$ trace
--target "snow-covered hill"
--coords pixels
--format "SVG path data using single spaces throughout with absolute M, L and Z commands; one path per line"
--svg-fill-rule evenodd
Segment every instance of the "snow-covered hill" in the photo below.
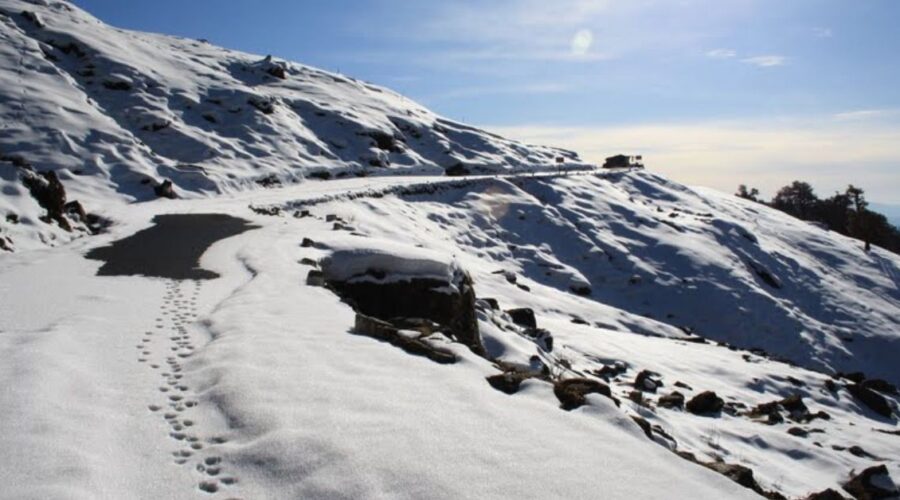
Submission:
M 355 175 L 471 173 L 555 169 L 562 160 L 569 169 L 585 166 L 572 151 L 525 145 L 441 117 L 390 90 L 355 79 L 290 62 L 220 48 L 203 41 L 111 28 L 68 2 L 44 0 L 0 0 L 0 85 L 4 89 L 0 106 L 0 169 L 0 186 L 6 194 L 23 194 L 11 164 L 28 164 L 41 171 L 55 170 L 72 198 L 84 201 L 116 195 L 132 201 L 154 198 L 154 186 L 171 179 L 179 196 L 217 193 L 302 179 Z M 34 213 L 4 201 L 0 209 L 30 220 Z M 15 242 L 17 228 L 7 228 Z
M 685 187 L 645 170 L 531 174 L 532 170 L 586 169 L 573 153 L 519 144 L 441 118 L 388 90 L 304 66 L 220 49 L 199 41 L 112 29 L 66 2 L 0 0 L 0 154 L 0 244 L 0 284 L 0 498 L 716 498 L 803 498 L 826 489 L 861 498 L 861 483 L 890 490 L 900 475 L 900 362 L 900 258 L 754 203 L 706 189 Z M 170 178 L 180 199 L 156 198 L 153 187 Z M 452 173 L 502 173 L 447 178 Z

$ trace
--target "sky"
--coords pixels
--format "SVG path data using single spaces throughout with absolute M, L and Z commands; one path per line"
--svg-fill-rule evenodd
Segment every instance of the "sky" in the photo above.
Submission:
M 900 206 L 900 0 L 446 0 L 308 0 L 156 0 L 152 1 L 74 0 L 79 5 L 106 22 L 119 27 L 199 38 L 230 48 L 292 60 L 366 80 L 399 91 L 440 114 L 528 142 L 568 148 L 595 162 L 615 153 L 643 154 L 648 167 L 679 181 L 733 192 L 740 183 L 758 187 L 766 197 L 794 179 L 808 180 L 823 197 L 852 184 L 863 187 L 872 201 Z

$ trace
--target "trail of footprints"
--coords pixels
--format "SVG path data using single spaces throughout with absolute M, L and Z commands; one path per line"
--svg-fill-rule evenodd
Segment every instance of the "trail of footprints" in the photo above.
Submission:
M 137 347 L 139 353 L 137 361 L 146 365 L 159 374 L 161 381 L 158 389 L 161 394 L 161 402 L 147 405 L 152 413 L 161 415 L 169 427 L 169 435 L 178 447 L 172 454 L 174 464 L 191 467 L 199 474 L 198 490 L 211 494 L 236 483 L 237 479 L 224 473 L 221 464 L 221 457 L 208 453 L 206 446 L 226 443 L 226 439 L 218 436 L 203 439 L 195 432 L 195 422 L 190 418 L 191 410 L 198 405 L 189 386 L 183 381 L 182 362 L 191 356 L 195 348 L 187 326 L 197 319 L 197 301 L 201 288 L 201 281 L 180 281 L 172 280 L 167 285 L 160 314 L 155 320 L 154 328 L 146 331 Z

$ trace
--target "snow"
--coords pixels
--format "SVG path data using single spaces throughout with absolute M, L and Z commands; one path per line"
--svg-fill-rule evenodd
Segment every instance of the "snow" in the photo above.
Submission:
M 327 280 L 346 281 L 358 278 L 370 271 L 378 271 L 388 275 L 378 281 L 401 281 L 412 277 L 433 279 L 449 283 L 455 283 L 454 277 L 461 272 L 457 263 L 452 260 L 433 251 L 402 244 L 395 241 L 383 240 L 375 238 L 361 238 L 352 236 L 345 239 L 332 240 L 328 242 L 329 255 L 320 262 Z
M 796 496 L 838 485 L 851 469 L 860 470 L 872 462 L 841 450 L 855 444 L 888 462 L 892 475 L 897 476 L 895 437 L 872 431 L 898 427 L 866 411 L 844 389 L 833 395 L 822 387 L 827 375 L 719 346 L 680 341 L 686 335 L 663 317 L 649 318 L 598 299 L 599 281 L 591 281 L 594 296 L 580 297 L 568 291 L 569 273 L 594 279 L 565 230 L 575 225 L 560 218 L 545 223 L 536 218 L 561 214 L 566 202 L 551 208 L 534 200 L 534 191 L 548 197 L 605 189 L 610 200 L 626 203 L 633 186 L 657 181 L 655 175 L 636 172 L 612 178 L 591 176 L 511 179 L 475 179 L 473 185 L 422 195 L 345 198 L 354 191 L 373 193 L 365 179 L 304 184 L 260 193 L 264 203 L 298 207 L 308 200 L 312 217 L 260 216 L 247 209 L 250 193 L 200 200 L 144 203 L 116 209 L 112 232 L 49 249 L 12 254 L 0 261 L 0 296 L 5 312 L 0 318 L 3 360 L 0 424 L 4 449 L 3 484 L 16 484 L 2 496 L 185 497 L 206 481 L 227 497 L 546 497 L 602 490 L 608 498 L 685 496 L 734 497 L 753 494 L 719 475 L 684 460 L 645 436 L 627 416 L 639 415 L 673 435 L 679 448 L 703 459 L 750 465 L 763 487 Z M 458 266 L 472 275 L 478 297 L 495 297 L 503 308 L 531 307 L 556 341 L 550 354 L 510 327 L 502 312 L 479 313 L 479 327 L 488 351 L 506 362 L 530 366 L 535 355 L 555 371 L 567 359 L 569 377 L 620 361 L 630 369 L 611 385 L 623 408 L 600 396 L 589 396 L 590 405 L 569 413 L 560 410 L 549 383 L 530 380 L 512 397 L 492 389 L 483 379 L 498 370 L 459 344 L 445 343 L 462 361 L 441 366 L 372 339 L 350 334 L 354 312 L 328 289 L 302 285 L 309 267 L 297 263 L 303 258 L 326 259 L 331 255 L 349 277 L 375 264 L 399 272 L 445 275 Z M 147 278 L 93 276 L 100 263 L 83 259 L 85 251 L 144 228 L 156 213 L 223 213 L 246 218 L 261 228 L 218 242 L 206 252 L 200 264 L 222 276 L 215 280 L 180 283 Z M 668 409 L 649 410 L 626 399 L 634 375 L 643 368 L 660 373 L 665 395 L 677 380 L 694 388 L 686 396 L 709 390 L 750 407 L 800 392 L 812 412 L 824 409 L 833 417 L 803 427 L 824 430 L 805 439 L 786 434 L 789 423 L 770 427 L 739 416 L 703 417 Z M 187 398 L 198 405 L 179 411 L 175 422 L 192 421 L 187 437 L 196 437 L 203 448 L 193 451 L 161 414 L 167 412 L 166 357 L 192 353 L 179 361 Z M 766 286 L 740 268 L 739 279 L 721 279 L 720 287 L 751 293 Z M 703 266 L 716 265 L 728 247 L 695 244 Z M 192 351 L 172 342 L 167 335 L 179 325 L 188 329 Z M 851 255 L 852 243 L 826 232 L 820 239 Z M 791 237 L 790 226 L 778 215 L 759 208 L 761 216 L 778 218 L 778 239 Z M 667 263 L 637 251 L 634 256 L 647 270 Z M 217 477 L 196 471 L 208 458 L 219 460 Z M 356 234 L 332 229 L 331 213 L 348 222 Z M 701 301 L 689 311 L 696 318 L 716 319 Z M 753 230 L 761 246 L 776 241 L 761 225 Z M 652 278 L 619 288 L 665 286 L 666 281 Z M 591 211 L 603 221 L 623 208 Z M 606 230 L 607 248 L 620 243 L 616 231 Z M 726 204 L 727 198 L 705 192 L 705 202 Z M 182 451 L 192 451 L 184 467 L 173 464 Z M 510 272 L 530 293 L 509 282 L 500 269 Z M 608 265 L 604 255 L 587 247 L 586 254 Z M 553 268 L 531 264 L 537 259 L 562 264 Z M 861 332 L 874 315 L 855 319 Z M 790 302 L 771 302 L 770 316 Z M 824 352 L 830 345 L 808 345 L 809 352 Z M 308 237 L 322 248 L 299 246 Z M 697 225 L 718 234 L 717 225 Z M 590 324 L 572 324 L 575 315 Z M 416 179 L 397 178 L 401 186 Z
M 713 190 L 683 186 L 648 171 L 552 173 L 559 155 L 571 169 L 585 167 L 571 152 L 520 144 L 441 118 L 385 88 L 301 65 L 222 49 L 200 41 L 113 29 L 66 2 L 0 0 L 0 113 L 6 126 L 0 132 L 0 237 L 9 238 L 15 251 L 0 256 L 0 498 L 585 498 L 751 498 L 757 494 L 674 453 L 751 467 L 762 488 L 797 497 L 841 485 L 850 472 L 885 462 L 895 483 L 900 475 L 898 436 L 898 420 L 875 415 L 829 375 L 857 370 L 899 384 L 900 258 L 772 210 Z M 312 258 L 332 280 L 357 279 L 369 270 L 384 271 L 384 281 L 429 277 L 453 283 L 465 271 L 479 299 L 494 298 L 501 309 L 477 308 L 479 331 L 492 362 L 437 334 L 428 339 L 455 354 L 459 362 L 445 366 L 353 332 L 355 311 L 328 289 L 304 284 Z M 232 214 L 260 227 L 211 244 L 199 264 L 220 277 L 208 280 L 170 280 L 133 276 L 96 276 L 101 262 L 83 258 L 91 250 L 146 229 L 157 214 Z M 70 197 L 114 222 L 104 234 L 69 233 L 40 219 L 44 213 L 20 182 L 13 157 L 58 173 Z M 688 398 L 707 390 L 747 409 L 798 393 L 811 412 L 826 411 L 832 418 L 767 425 L 740 413 L 702 416 L 658 406 L 658 399 L 676 388 Z M 532 377 L 512 396 L 493 389 L 484 378 L 500 373 L 498 366 L 597 380 L 596 370 L 615 365 L 625 372 L 606 380 L 621 406 L 596 393 L 575 411 L 563 412 L 549 382 Z M 662 385 L 641 405 L 628 399 L 640 370 L 654 371 Z M 517 327 L 504 309 L 533 308 L 540 333 Z M 181 200 L 152 200 L 152 182 L 172 178 Z M 457 179 L 440 175 L 459 161 L 478 174 Z M 650 440 L 632 419 L 637 415 L 657 428 Z M 255 182 L 272 177 L 281 181 L 266 190 Z M 805 437 L 787 433 L 794 426 L 810 433 Z M 326 171 L 333 180 L 309 179 Z M 38 25 L 20 12 L 36 13 Z M 855 445 L 872 456 L 852 454 Z

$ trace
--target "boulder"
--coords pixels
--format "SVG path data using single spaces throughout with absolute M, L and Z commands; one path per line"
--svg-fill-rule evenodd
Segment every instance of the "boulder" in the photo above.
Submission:
M 485 378 L 491 386 L 497 390 L 509 394 L 514 394 L 518 391 L 522 382 L 532 376 L 531 374 L 523 372 L 506 372 L 494 375 Z
M 898 390 L 896 386 L 882 379 L 865 379 L 860 385 L 865 388 L 868 389 L 891 395 L 898 395 Z
M 177 194 L 175 193 L 174 186 L 171 180 L 166 179 L 154 187 L 154 191 L 157 196 L 164 198 L 173 199 L 177 198 Z
M 306 279 L 306 285 L 310 286 L 314 286 L 321 287 L 325 285 L 324 275 L 321 270 L 313 269 L 308 272 Z
M 792 427 L 787 430 L 788 434 L 798 437 L 800 437 L 804 438 L 808 436 L 809 432 L 806 430 L 800 427 Z
M 515 308 L 505 311 L 509 315 L 514 323 L 520 326 L 531 328 L 537 328 L 537 325 L 534 312 L 531 308 Z
M 561 408 L 567 411 L 573 410 L 586 404 L 586 400 L 585 395 L 593 393 L 597 393 L 606 396 L 615 402 L 618 407 L 619 402 L 613 397 L 609 386 L 599 381 L 583 378 L 574 378 L 556 381 L 554 385 L 554 393 L 561 404 Z
M 808 495 L 804 500 L 846 500 L 846 497 L 834 490 L 829 488 L 825 490 Z
M 353 333 L 366 336 L 389 343 L 411 354 L 424 357 L 441 364 L 451 364 L 457 361 L 456 356 L 450 351 L 433 345 L 422 337 L 411 337 L 401 334 L 399 330 L 389 323 L 372 317 L 357 313 Z
M 809 410 L 803 402 L 801 395 L 795 394 L 783 399 L 778 404 L 788 412 L 791 419 L 797 421 L 808 420 Z
M 677 391 L 673 391 L 673 392 L 667 395 L 661 396 L 658 400 L 658 404 L 660 407 L 672 409 L 684 409 L 685 398 L 683 394 Z
M 740 485 L 758 492 L 763 491 L 755 479 L 753 471 L 749 468 L 738 464 L 729 464 L 722 462 L 713 462 L 704 464 L 708 468 L 720 473 Z
M 858 400 L 875 412 L 884 417 L 890 418 L 893 413 L 892 409 L 886 398 L 877 392 L 861 384 L 852 384 L 847 386 L 847 390 Z
M 847 373 L 839 372 L 834 375 L 834 378 L 839 378 L 837 379 L 843 378 L 851 381 L 857 383 L 862 383 L 866 378 L 864 372 L 853 372 Z
M 391 321 L 396 318 L 423 318 L 441 325 L 446 332 L 478 354 L 485 354 L 478 328 L 475 310 L 475 296 L 472 281 L 468 274 L 462 273 L 453 284 L 431 277 L 409 277 L 409 279 L 380 281 L 377 276 L 385 277 L 379 273 L 372 274 L 372 279 L 329 280 L 327 271 L 326 279 L 329 286 L 359 313 L 386 321 Z
M 591 286 L 586 285 L 571 285 L 569 288 L 571 292 L 577 295 L 582 296 L 590 296 L 592 292 Z
M 643 370 L 637 374 L 634 382 L 634 386 L 636 390 L 655 393 L 662 384 L 659 378 L 659 374 L 648 370 Z
M 887 467 L 883 464 L 877 466 L 869 467 L 851 478 L 848 482 L 843 485 L 843 489 L 859 500 L 894 498 L 900 493 L 890 476 Z
M 541 349 L 547 352 L 552 352 L 554 340 L 552 334 L 548 330 L 540 328 L 527 328 L 525 332 Z
M 580 325 L 589 325 L 589 322 L 578 316 L 572 316 L 571 321 L 573 324 Z
M 47 213 L 45 217 L 45 222 L 53 221 L 57 222 L 61 228 L 71 232 L 72 226 L 65 217 L 67 198 L 65 189 L 55 171 L 36 172 L 27 167 L 20 167 L 20 177 L 23 183 L 28 189 L 31 195 Z
M 652 439 L 653 435 L 651 424 L 644 418 L 636 415 L 632 415 L 631 417 L 634 422 L 639 426 L 646 436 L 647 438 Z
M 445 169 L 445 175 L 450 176 L 463 176 L 468 175 L 471 173 L 469 169 L 464 166 L 461 162 L 459 162 Z
M 699 415 L 705 415 L 714 414 L 720 412 L 724 405 L 724 401 L 712 391 L 705 391 L 693 397 L 686 405 L 686 409 L 691 413 Z
M 618 376 L 624 373 L 628 370 L 628 366 L 624 362 L 620 361 L 616 361 L 611 364 L 605 364 L 601 369 L 593 371 L 595 374 L 607 380 Z
M 500 309 L 499 304 L 499 302 L 494 298 L 479 298 L 478 301 L 483 301 L 491 310 L 495 310 L 495 311 Z

